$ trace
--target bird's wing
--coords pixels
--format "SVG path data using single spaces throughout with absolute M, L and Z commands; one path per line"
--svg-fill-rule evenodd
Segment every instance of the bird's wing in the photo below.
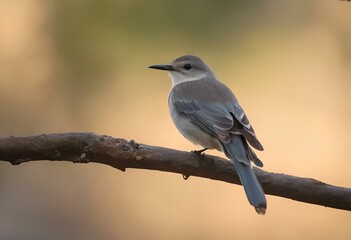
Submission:
M 233 126 L 233 118 L 231 114 L 227 110 L 224 106 L 217 103 L 203 103 L 197 100 L 191 99 L 177 99 L 173 101 L 175 108 L 180 114 L 185 115 L 197 126 L 199 127 L 208 134 L 219 139 L 221 142 L 226 143 L 230 142 L 230 130 Z
M 243 135 L 248 142 L 255 148 L 259 150 L 263 150 L 263 147 L 256 137 L 255 133 L 247 117 L 232 92 L 225 85 L 218 81 L 208 80 L 200 80 L 202 81 L 185 82 L 174 87 L 171 92 L 170 99 L 179 113 L 185 115 L 191 119 L 194 124 L 198 126 L 211 136 L 215 136 L 224 143 L 230 142 L 230 134 L 238 134 Z
M 262 145 L 257 138 L 255 132 L 248 119 L 247 116 L 243 110 L 240 106 L 237 101 L 235 103 L 230 106 L 231 111 L 235 118 L 234 125 L 232 129 L 230 131 L 231 133 L 238 134 L 238 133 L 244 136 L 246 140 L 250 143 L 250 145 L 256 149 L 261 151 L 263 150 L 263 146 Z

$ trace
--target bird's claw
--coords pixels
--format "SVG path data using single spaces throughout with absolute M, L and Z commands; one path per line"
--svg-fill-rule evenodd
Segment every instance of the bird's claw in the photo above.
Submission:
M 205 148 L 200 150 L 196 150 L 190 151 L 193 153 L 197 155 L 201 158 L 202 161 L 203 157 L 204 159 L 205 153 L 202 153 L 207 150 L 209 149 L 207 148 Z

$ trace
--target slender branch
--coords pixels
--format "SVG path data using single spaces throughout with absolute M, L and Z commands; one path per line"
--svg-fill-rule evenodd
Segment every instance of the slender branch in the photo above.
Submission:
M 206 155 L 202 158 L 197 154 L 160 147 L 150 146 L 104 135 L 98 135 L 94 133 L 59 133 L 57 134 L 45 134 L 36 136 L 20 137 L 13 137 L 0 138 L 0 160 L 9 162 L 14 165 L 17 165 L 25 162 L 41 160 L 64 161 L 68 161 L 76 163 L 86 163 L 93 162 L 108 165 L 123 171 L 127 168 L 134 168 L 155 170 L 178 173 L 182 174 L 186 180 L 190 176 L 195 176 L 218 180 L 236 184 L 240 184 L 239 178 L 235 169 L 230 162 L 225 159 L 216 156 Z M 274 195 L 299 201 L 309 203 L 340 209 L 351 210 L 351 188 L 334 186 L 309 178 L 303 178 L 284 174 L 272 173 L 256 168 L 254 170 L 266 194 Z

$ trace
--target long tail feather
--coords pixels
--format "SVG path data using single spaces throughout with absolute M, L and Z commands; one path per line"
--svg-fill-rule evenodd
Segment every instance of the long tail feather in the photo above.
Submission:
M 265 214 L 266 209 L 267 205 L 265 195 L 261 186 L 253 172 L 250 166 L 248 166 L 242 163 L 235 160 L 233 160 L 234 165 L 236 168 L 238 172 L 241 182 L 244 187 L 247 197 L 251 205 L 255 207 L 256 212 L 260 214 Z
M 240 136 L 237 135 L 232 137 L 231 143 L 223 144 L 224 151 L 238 171 L 238 174 L 245 191 L 248 199 L 251 205 L 255 207 L 257 213 L 261 214 L 265 214 L 266 208 L 267 208 L 267 204 L 264 192 L 253 171 L 251 167 L 248 150 L 245 149 L 243 141 L 246 141 Z

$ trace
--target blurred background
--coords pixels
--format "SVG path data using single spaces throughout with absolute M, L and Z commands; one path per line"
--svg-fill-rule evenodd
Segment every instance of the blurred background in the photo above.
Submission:
M 168 63 L 182 54 L 194 54 L 203 58 L 222 81 L 234 91 L 250 119 L 266 151 L 258 153 L 268 171 L 314 178 L 330 184 L 351 187 L 350 162 L 351 77 L 351 3 L 337 0 L 293 1 L 228 1 L 200 0 L 189 1 L 135 0 L 0 0 L 0 137 L 14 135 L 21 136 L 57 132 L 87 131 L 110 135 L 147 144 L 192 151 L 197 148 L 182 137 L 173 125 L 168 113 L 167 98 L 171 83 L 165 73 L 148 69 L 151 64 Z M 124 173 L 104 165 L 41 161 L 14 166 L 0 161 L 0 239 L 276 239 L 351 239 L 351 212 L 302 203 L 268 195 L 268 211 L 264 217 L 258 216 L 247 201 L 242 186 L 193 177 L 184 182 L 181 175 L 153 171 L 129 169 Z M 210 154 L 224 155 L 213 150 Z

